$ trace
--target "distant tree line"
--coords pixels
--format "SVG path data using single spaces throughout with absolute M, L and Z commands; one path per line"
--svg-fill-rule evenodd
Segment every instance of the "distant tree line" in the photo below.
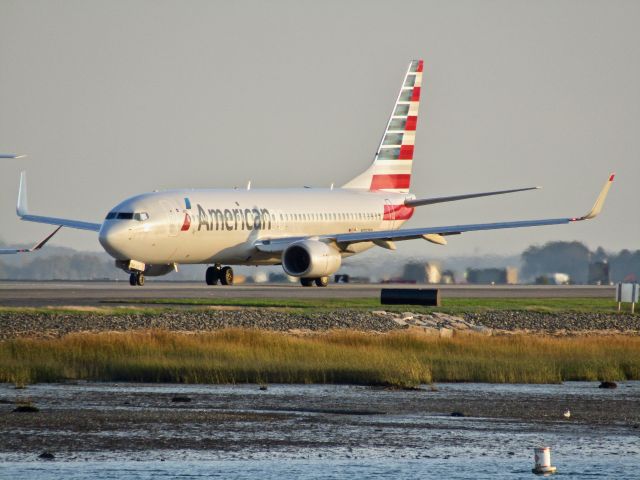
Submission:
M 606 262 L 609 266 L 609 273 L 611 282 L 630 281 L 638 281 L 640 277 L 640 250 L 632 251 L 626 249 L 616 253 L 606 252 L 601 246 L 592 253 L 587 246 L 580 242 L 557 242 L 547 242 L 542 246 L 531 246 L 522 253 L 522 263 L 521 278 L 530 280 L 543 276 L 555 273 L 565 273 L 570 276 L 572 283 L 583 284 L 588 282 L 589 265 L 594 262 Z
M 107 254 L 103 252 L 81 252 L 70 248 L 51 245 L 36 252 L 14 255 L 0 255 L 0 280 L 128 280 L 128 274 L 115 267 L 114 260 Z M 181 265 L 178 272 L 173 272 L 164 278 L 171 281 L 190 280 L 200 280 L 204 278 L 204 266 Z M 6 247 L 5 243 L 0 240 L 0 248 Z
M 102 258 L 99 254 L 83 253 L 78 252 L 70 254 L 60 254 L 34 258 L 15 264 L 10 264 L 0 260 L 0 279 L 8 280 L 52 280 L 56 279 L 67 280 L 84 280 L 115 279 L 124 276 L 118 274 L 119 270 L 115 269 L 113 261 Z
M 626 249 L 615 253 L 607 252 L 601 247 L 592 252 L 582 242 L 550 242 L 540 246 L 530 246 L 521 254 L 522 266 L 519 279 L 532 282 L 537 278 L 555 273 L 565 273 L 570 276 L 572 283 L 587 283 L 588 279 L 589 265 L 593 262 L 608 262 L 611 282 L 638 281 L 640 277 L 640 250 L 631 251 Z M 52 246 L 48 246 L 40 251 L 32 254 L 0 256 L 0 280 L 104 280 L 127 280 L 127 274 L 114 266 L 113 259 L 104 253 L 79 252 L 72 249 Z M 166 276 L 166 280 L 202 280 L 204 273 L 204 266 L 181 266 L 178 273 L 174 272 Z

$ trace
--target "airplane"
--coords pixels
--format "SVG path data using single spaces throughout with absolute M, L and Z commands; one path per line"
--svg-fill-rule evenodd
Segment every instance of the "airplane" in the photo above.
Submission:
M 364 172 L 337 188 L 251 189 L 250 183 L 244 189 L 184 189 L 145 193 L 126 199 L 111 209 L 102 222 L 96 223 L 31 214 L 28 210 L 26 172 L 21 173 L 16 214 L 23 220 L 55 225 L 57 229 L 30 249 L 0 249 L 0 254 L 28 253 L 39 250 L 63 227 L 97 232 L 100 245 L 115 259 L 115 266 L 129 273 L 131 286 L 144 286 L 146 276 L 161 276 L 176 270 L 179 264 L 207 264 L 205 279 L 207 285 L 232 285 L 234 281 L 233 265 L 281 265 L 286 274 L 298 278 L 303 286 L 327 286 L 330 276 L 340 268 L 343 258 L 358 254 L 375 246 L 395 251 L 397 240 L 423 239 L 442 246 L 448 243 L 446 237 L 466 232 L 563 224 L 592 219 L 600 213 L 615 175 L 610 175 L 591 210 L 584 216 L 402 229 L 402 225 L 413 216 L 415 208 L 447 202 L 532 190 L 539 187 L 532 187 L 430 198 L 418 198 L 410 192 L 410 186 L 418 111 L 422 88 L 423 60 L 415 60 L 410 63 L 372 164 Z

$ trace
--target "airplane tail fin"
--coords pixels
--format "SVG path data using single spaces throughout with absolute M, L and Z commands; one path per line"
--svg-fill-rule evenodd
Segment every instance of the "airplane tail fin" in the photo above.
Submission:
M 422 82 L 423 60 L 413 60 L 410 64 L 404 78 L 403 83 L 372 164 L 367 170 L 344 185 L 341 188 L 389 191 L 399 193 L 405 193 L 409 191 L 419 104 Z

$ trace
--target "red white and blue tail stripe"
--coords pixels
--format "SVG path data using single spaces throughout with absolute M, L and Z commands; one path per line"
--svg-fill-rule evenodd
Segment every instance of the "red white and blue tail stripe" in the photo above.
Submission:
M 404 193 L 409 191 L 415 141 L 415 137 L 422 82 L 423 60 L 414 60 L 410 64 L 404 78 L 403 83 L 376 154 L 372 165 L 363 173 L 343 186 L 343 188 L 353 188 Z

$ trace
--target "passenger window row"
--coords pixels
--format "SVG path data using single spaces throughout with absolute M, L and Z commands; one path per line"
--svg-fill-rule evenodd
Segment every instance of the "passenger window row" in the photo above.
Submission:
M 280 221 L 337 221 L 360 220 L 378 220 L 382 219 L 382 215 L 380 213 L 366 212 L 341 212 L 339 213 L 334 212 L 330 213 L 279 213 Z

